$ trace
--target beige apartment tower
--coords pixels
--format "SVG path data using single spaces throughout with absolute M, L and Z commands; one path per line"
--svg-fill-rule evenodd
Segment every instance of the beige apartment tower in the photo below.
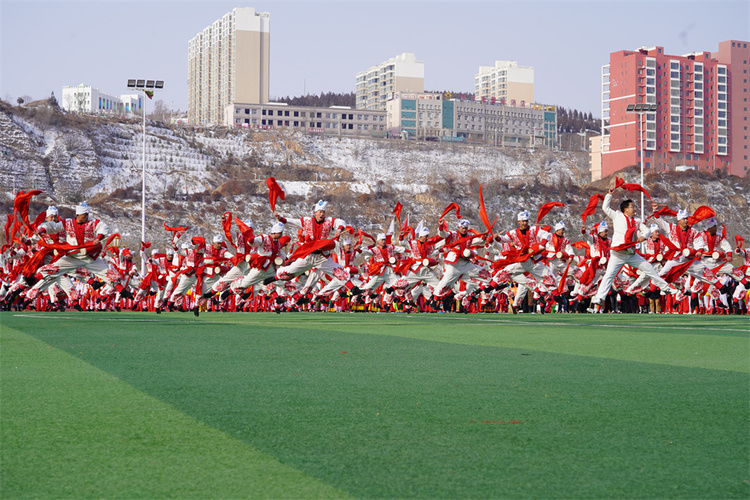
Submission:
M 534 68 L 529 66 L 520 66 L 514 61 L 497 60 L 494 66 L 480 66 L 478 74 L 475 75 L 475 93 L 476 97 L 494 98 L 499 101 L 504 102 L 512 106 L 519 105 L 523 102 L 529 104 L 534 102 Z
M 417 61 L 415 53 L 403 53 L 384 62 L 356 74 L 356 109 L 362 109 L 386 111 L 386 102 L 394 96 L 396 92 L 405 92 L 420 93 L 424 92 L 424 61 Z
M 223 125 L 225 107 L 234 102 L 254 103 L 261 104 L 268 102 L 269 93 L 270 33 L 270 13 L 258 13 L 252 7 L 235 8 L 191 39 L 188 44 L 188 119 L 190 124 Z

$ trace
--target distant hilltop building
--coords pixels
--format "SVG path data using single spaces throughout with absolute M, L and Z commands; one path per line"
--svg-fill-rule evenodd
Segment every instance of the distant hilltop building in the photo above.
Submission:
M 142 96 L 136 94 L 132 95 L 122 95 L 118 96 L 102 92 L 98 89 L 90 85 L 80 84 L 77 86 L 63 86 L 60 105 L 63 110 L 74 113 L 99 114 L 124 115 L 139 115 L 142 111 Z
M 504 99 L 508 102 L 512 101 L 530 103 L 534 102 L 534 68 L 530 66 L 519 66 L 517 61 L 497 60 L 494 66 L 481 66 L 475 77 L 475 96 L 489 99 L 493 98 L 497 100 Z
M 270 59 L 270 13 L 257 13 L 253 7 L 234 8 L 188 42 L 188 119 L 191 124 L 223 124 L 225 108 L 235 102 L 262 104 L 269 101 Z
M 601 161 L 592 161 L 592 178 L 605 177 L 631 165 L 640 165 L 642 154 L 644 170 L 661 171 L 693 169 L 713 171 L 721 170 L 729 174 L 746 176 L 749 168 L 748 113 L 750 53 L 747 41 L 728 40 L 720 43 L 718 52 L 696 52 L 679 56 L 665 54 L 663 47 L 642 48 L 611 53 L 609 63 L 602 67 L 602 128 Z
M 398 92 L 387 102 L 387 127 L 391 136 L 407 139 L 417 139 L 458 142 L 472 142 L 504 147 L 539 147 L 554 148 L 558 147 L 557 128 L 557 114 L 555 106 L 481 97 L 470 100 L 447 93 L 418 93 Z
M 424 92 L 424 61 L 417 61 L 415 53 L 403 53 L 356 74 L 356 108 L 361 109 L 385 111 L 387 100 L 393 97 L 396 92 L 413 92 L 420 93 Z

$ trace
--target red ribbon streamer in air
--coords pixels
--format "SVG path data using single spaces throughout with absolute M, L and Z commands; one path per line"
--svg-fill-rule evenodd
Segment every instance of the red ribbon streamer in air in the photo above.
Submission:
M 538 224 L 544 216 L 548 213 L 555 207 L 561 206 L 565 206 L 565 204 L 560 202 L 549 202 L 545 204 L 540 208 L 536 221 L 536 224 Z
M 276 181 L 274 177 L 267 177 L 266 183 L 269 189 L 269 202 L 273 212 L 275 213 L 276 200 L 280 198 L 281 200 L 285 200 L 285 193 L 281 188 Z

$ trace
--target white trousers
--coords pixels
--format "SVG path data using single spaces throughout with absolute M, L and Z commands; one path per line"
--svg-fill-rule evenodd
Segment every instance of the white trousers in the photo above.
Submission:
M 606 297 L 610 290 L 615 278 L 623 266 L 627 264 L 642 271 L 643 275 L 648 277 L 662 292 L 668 292 L 670 288 L 668 283 L 658 275 L 652 264 L 638 254 L 625 251 L 613 251 L 612 249 L 605 273 L 599 285 L 598 290 L 591 303 L 600 303 Z

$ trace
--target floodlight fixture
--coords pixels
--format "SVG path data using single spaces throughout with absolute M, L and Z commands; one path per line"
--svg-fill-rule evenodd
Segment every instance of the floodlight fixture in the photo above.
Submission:
M 146 88 L 154 88 L 154 80 L 147 80 L 146 83 Z
M 635 105 L 633 104 L 628 104 L 626 110 L 626 111 L 631 112 L 634 110 Z
M 138 81 L 137 79 L 136 87 L 139 88 L 144 88 L 145 86 L 145 80 L 139 79 Z
M 164 81 L 157 80 L 156 82 L 155 80 L 155 88 L 158 89 L 163 89 L 164 85 Z
M 130 88 L 134 88 L 136 85 L 136 80 L 134 79 L 129 79 L 127 82 L 127 87 Z

